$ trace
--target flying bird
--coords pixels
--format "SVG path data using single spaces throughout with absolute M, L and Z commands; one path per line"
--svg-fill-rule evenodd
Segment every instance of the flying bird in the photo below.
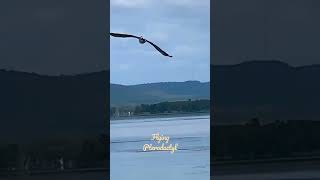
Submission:
M 172 57 L 172 56 L 167 53 L 160 48 L 156 45 L 153 43 L 143 38 L 142 36 L 140 37 L 128 34 L 116 33 L 110 33 L 110 35 L 114 37 L 129 38 L 136 38 L 138 39 L 140 44 L 145 44 L 143 43 L 148 42 L 150 44 L 156 49 L 163 55 L 165 56 Z

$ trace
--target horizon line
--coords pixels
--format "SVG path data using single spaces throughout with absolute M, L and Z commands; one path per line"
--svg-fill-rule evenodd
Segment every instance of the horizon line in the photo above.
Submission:
M 118 83 L 110 82 L 110 86 L 111 84 L 113 85 L 128 86 L 144 85 L 152 84 L 163 83 L 178 83 L 193 82 L 206 83 L 210 83 L 210 79 L 209 81 L 191 80 L 187 80 L 183 81 L 165 81 L 153 82 L 149 82 L 134 84 L 126 84 Z

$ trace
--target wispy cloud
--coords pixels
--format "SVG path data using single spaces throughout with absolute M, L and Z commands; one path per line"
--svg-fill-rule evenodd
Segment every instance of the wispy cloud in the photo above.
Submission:
M 119 67 L 119 69 L 125 71 L 129 69 L 129 64 L 120 64 Z
M 158 45 L 162 49 L 171 54 L 173 58 L 163 56 L 149 44 L 139 44 L 137 40 L 128 38 L 127 39 L 111 38 L 111 77 L 111 81 L 123 84 L 136 84 L 148 82 L 167 81 L 182 81 L 197 78 L 196 80 L 205 81 L 209 81 L 209 70 L 204 67 L 205 63 L 209 67 L 210 61 L 210 33 L 209 8 L 210 0 L 180 0 L 176 1 L 166 0 L 111 0 L 111 32 L 117 32 L 130 33 L 138 36 L 142 36 Z M 129 65 L 120 68 L 119 64 L 125 64 Z
M 206 0 L 163 0 L 160 1 L 158 0 L 111 0 L 111 6 L 123 8 L 142 8 L 148 6 L 155 6 L 153 7 L 160 6 L 165 6 L 170 7 L 174 6 L 182 8 L 189 8 L 193 7 L 193 8 L 202 6 L 206 6 L 209 7 L 210 3 L 210 1 Z
M 111 7 L 113 6 L 117 7 L 128 8 L 139 8 L 144 7 L 150 4 L 152 2 L 149 0 L 112 0 L 110 1 L 111 3 Z
M 210 2 L 211 1 L 195 0 L 164 0 L 165 3 L 169 5 L 171 5 L 183 7 L 190 7 L 188 8 L 192 7 L 203 6 L 208 6 L 209 8 Z

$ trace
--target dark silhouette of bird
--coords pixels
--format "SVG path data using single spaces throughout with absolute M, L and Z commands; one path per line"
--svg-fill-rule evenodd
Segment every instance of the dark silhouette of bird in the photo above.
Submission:
M 144 44 L 146 42 L 148 42 L 150 44 L 156 49 L 163 55 L 165 56 L 172 57 L 172 56 L 167 53 L 160 48 L 158 46 L 151 42 L 143 38 L 142 36 L 140 37 L 128 34 L 116 33 L 110 33 L 110 35 L 114 37 L 129 38 L 137 38 L 139 41 L 139 43 Z

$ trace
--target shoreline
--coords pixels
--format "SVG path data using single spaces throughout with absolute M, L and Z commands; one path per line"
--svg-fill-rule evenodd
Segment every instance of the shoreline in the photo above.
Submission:
M 137 119 L 157 118 L 178 117 L 198 116 L 201 115 L 210 115 L 210 112 L 193 112 L 189 113 L 165 113 L 157 114 L 139 115 L 128 116 L 114 117 L 110 117 L 110 121 L 124 120 Z

